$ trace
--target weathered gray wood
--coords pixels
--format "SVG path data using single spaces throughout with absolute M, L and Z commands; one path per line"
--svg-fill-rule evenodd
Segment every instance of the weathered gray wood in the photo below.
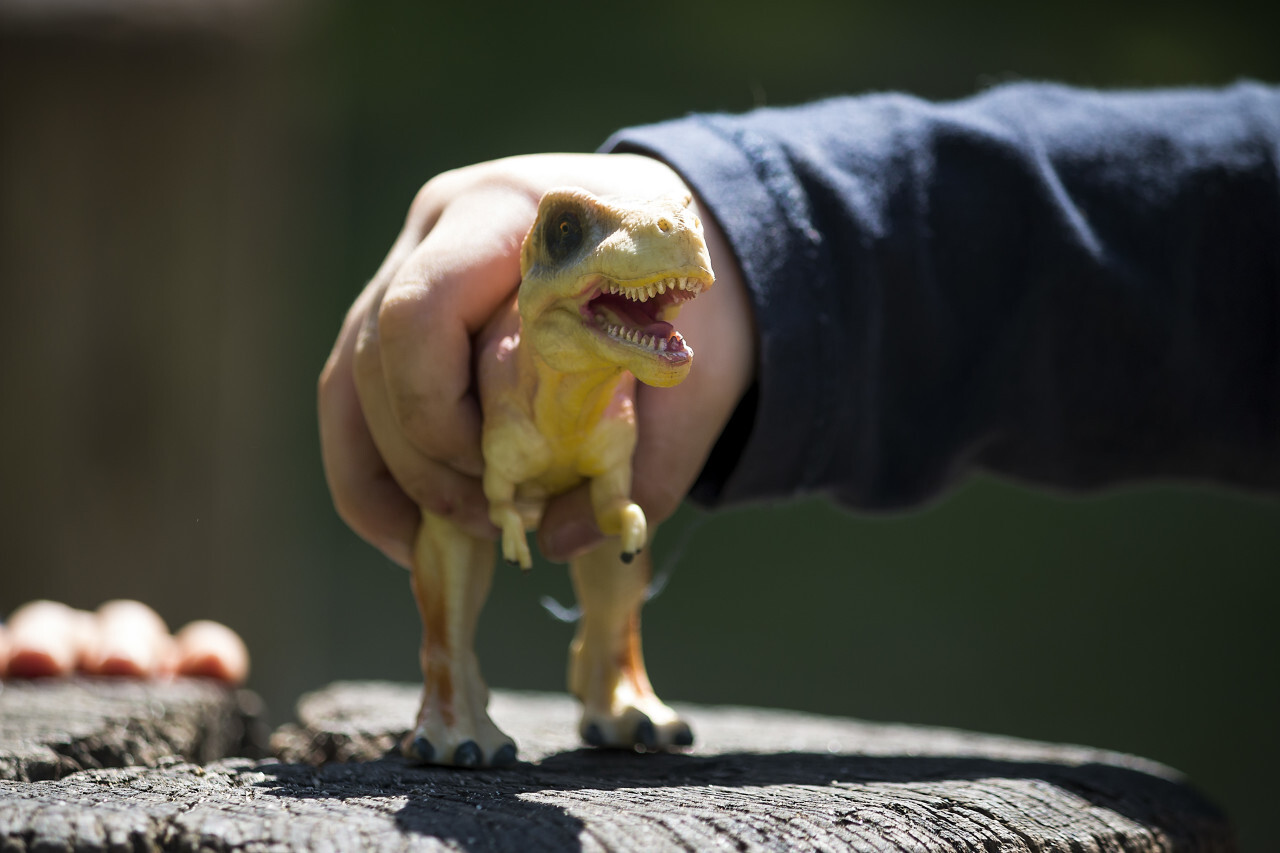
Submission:
M 234 691 L 205 680 L 187 679 L 147 684 L 111 679 L 58 680 L 0 682 L 0 779 L 31 781 L 57 779 L 88 768 L 153 765 L 173 755 L 200 763 L 232 755 L 265 755 L 262 726 L 256 696 L 246 691 Z
M 173 759 L 153 768 L 87 770 L 53 782 L 0 782 L 0 851 L 179 850 L 436 850 L 835 849 L 905 851 L 1223 851 L 1235 849 L 1223 815 L 1166 767 L 1128 755 L 933 728 L 877 724 L 776 711 L 682 706 L 699 733 L 699 745 L 686 755 L 647 755 L 579 749 L 572 733 L 576 707 L 565 697 L 497 692 L 492 715 L 521 745 L 525 762 L 502 770 L 468 771 L 413 767 L 396 757 L 324 765 L 233 759 L 200 766 Z M 417 690 L 410 685 L 340 684 L 303 699 L 299 724 L 278 732 L 273 742 L 290 761 L 379 755 L 390 747 L 416 708 Z

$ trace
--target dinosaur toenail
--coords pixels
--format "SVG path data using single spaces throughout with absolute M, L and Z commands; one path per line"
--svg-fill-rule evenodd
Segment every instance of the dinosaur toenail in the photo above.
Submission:
M 431 761 L 435 755 L 435 750 L 431 743 L 423 736 L 418 736 L 412 741 L 409 752 L 409 757 L 423 763 Z
M 471 768 L 480 766 L 483 760 L 482 752 L 474 740 L 468 740 L 459 745 L 456 749 L 453 758 L 454 764 L 461 767 Z
M 646 715 L 636 726 L 634 732 L 634 739 L 636 743 L 643 746 L 649 750 L 656 750 L 658 747 L 658 742 L 656 728 L 650 719 Z
M 494 755 L 491 764 L 496 767 L 509 765 L 515 762 L 517 753 L 517 747 L 511 743 L 507 743 L 498 749 Z

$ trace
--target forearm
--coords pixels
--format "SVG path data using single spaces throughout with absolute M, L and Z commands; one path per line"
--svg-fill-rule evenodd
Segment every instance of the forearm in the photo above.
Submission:
M 967 471 L 985 469 L 1041 483 L 1078 488 L 1151 477 L 1191 478 L 1276 488 L 1280 478 L 1280 91 L 1253 86 L 1222 91 L 1103 95 L 1051 87 L 1020 86 L 940 106 L 901 96 L 871 96 L 735 117 L 699 117 L 621 133 L 610 145 L 655 154 L 678 168 L 716 218 L 736 251 L 760 328 L 758 382 L 742 436 L 727 435 L 702 486 L 713 502 L 824 491 L 857 506 L 883 508 L 918 504 Z

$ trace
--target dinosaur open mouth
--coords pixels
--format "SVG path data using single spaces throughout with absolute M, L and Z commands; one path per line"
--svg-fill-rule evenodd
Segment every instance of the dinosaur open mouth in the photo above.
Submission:
M 603 278 L 593 285 L 582 308 L 583 316 L 611 340 L 645 349 L 670 361 L 683 361 L 693 356 L 693 351 L 671 324 L 683 303 L 695 298 L 708 283 L 701 278 L 686 276 L 672 276 L 639 282 L 618 283 Z

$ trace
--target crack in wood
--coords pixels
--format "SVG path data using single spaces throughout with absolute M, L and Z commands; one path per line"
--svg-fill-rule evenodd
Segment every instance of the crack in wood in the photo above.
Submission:
M 385 751 L 416 707 L 416 686 L 340 683 L 302 700 L 297 724 L 276 734 L 276 759 L 230 758 L 199 765 L 171 757 L 156 759 L 151 767 L 85 769 L 47 781 L 0 781 L 0 852 L 136 849 L 235 851 L 284 850 L 562 850 L 703 849 L 714 846 L 746 851 L 789 848 L 894 851 L 1228 851 L 1234 849 L 1230 829 L 1221 813 L 1169 768 L 1124 754 L 922 727 L 885 725 L 775 711 L 687 707 L 680 710 L 699 727 L 700 744 L 687 754 L 640 754 L 582 749 L 573 734 L 574 703 L 565 697 L 495 692 L 494 717 L 526 748 L 526 761 L 509 768 L 475 771 L 414 767 Z M 165 744 L 164 726 L 137 725 L 138 717 L 117 722 L 132 738 L 153 730 Z M 11 745 L 0 736 L 0 763 Z M 359 761 L 332 763 L 335 753 Z

